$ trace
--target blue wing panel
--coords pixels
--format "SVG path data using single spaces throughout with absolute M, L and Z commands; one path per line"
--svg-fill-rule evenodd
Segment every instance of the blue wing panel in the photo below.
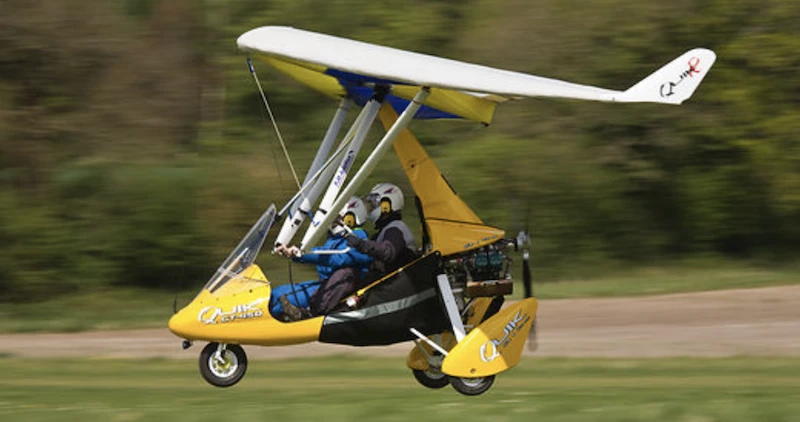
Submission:
M 374 94 L 374 90 L 363 84 L 368 83 L 382 85 L 408 85 L 403 83 L 390 80 L 361 75 L 329 68 L 325 72 L 325 74 L 335 77 L 357 104 L 363 107 L 366 103 Z M 460 116 L 427 106 L 423 105 L 414 116 L 415 119 L 460 119 Z M 388 94 L 387 99 L 398 114 L 402 113 L 411 101 Z

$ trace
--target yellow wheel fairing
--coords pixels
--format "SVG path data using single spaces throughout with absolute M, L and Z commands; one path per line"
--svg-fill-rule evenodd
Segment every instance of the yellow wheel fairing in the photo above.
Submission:
M 494 298 L 490 297 L 479 297 L 471 300 L 469 307 L 467 310 L 467 317 L 464 323 L 468 333 L 479 325 L 484 318 L 485 315 Z
M 420 348 L 424 348 L 427 353 L 432 353 L 431 347 L 426 344 L 424 345 L 421 343 L 414 346 L 407 356 L 406 364 L 409 369 L 426 370 L 430 368 L 430 366 L 425 355 Z
M 258 266 L 253 264 L 213 293 L 205 289 L 188 305 L 173 316 L 169 322 L 169 329 L 176 335 L 187 340 L 203 340 L 211 342 L 259 345 L 285 345 L 317 341 L 322 326 L 323 316 L 291 323 L 286 323 L 275 320 L 269 312 L 271 289 L 270 285 Z
M 473 330 L 457 345 L 450 352 L 443 362 L 442 372 L 451 376 L 468 378 L 485 377 L 502 372 L 517 365 L 519 361 L 530 330 L 536 317 L 538 303 L 535 298 L 528 298 L 502 310 Z
M 408 368 L 412 369 L 423 370 L 431 369 L 426 356 L 434 354 L 433 348 L 425 342 L 420 341 L 408 354 L 406 363 Z M 468 310 L 465 325 L 468 331 L 472 328 L 478 326 L 486 313 L 493 299 L 488 297 L 480 297 L 472 300 Z M 441 344 L 444 349 L 450 351 L 456 344 L 455 338 L 451 332 L 445 332 L 441 334 Z M 424 349 L 425 353 L 420 348 Z
M 432 356 L 436 352 L 431 346 L 421 340 L 408 354 L 406 363 L 408 368 L 420 370 L 428 370 L 430 367 L 427 356 Z M 454 336 L 449 332 L 440 333 L 442 347 L 446 350 L 450 349 L 456 344 Z

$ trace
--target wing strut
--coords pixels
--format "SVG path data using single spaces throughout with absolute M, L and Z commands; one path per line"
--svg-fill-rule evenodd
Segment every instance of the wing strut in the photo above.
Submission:
M 311 178 L 322 166 L 329 154 L 334 141 L 337 137 L 340 131 L 345 119 L 351 108 L 353 103 L 349 98 L 343 98 L 328 128 L 310 168 L 303 183 L 304 185 L 309 182 Z
M 315 182 L 316 175 L 323 167 L 332 147 L 333 143 L 337 137 L 353 103 L 349 98 L 343 98 L 330 124 L 304 180 L 303 186 L 313 183 L 324 184 L 330 179 L 331 172 L 327 172 Z M 309 191 L 302 191 L 302 195 L 298 200 L 293 202 L 289 210 L 289 218 L 286 219 L 276 240 L 275 246 L 289 243 L 304 220 L 305 214 L 309 212 L 312 204 L 317 198 L 321 190 L 312 187 Z M 345 136 L 343 143 L 350 137 Z M 298 213 L 298 209 L 302 210 Z
M 356 129 L 355 135 L 347 151 L 342 158 L 334 177 L 320 203 L 308 230 L 303 239 L 302 244 L 307 244 L 307 240 L 312 228 L 317 227 L 327 214 L 336 215 L 338 213 L 329 211 L 339 209 L 332 206 L 344 184 L 350 170 L 372 124 L 376 118 L 385 97 L 385 92 L 374 96 L 364 107 L 362 111 L 363 119 Z M 322 227 L 327 227 L 331 224 L 329 222 Z M 350 198 L 349 194 L 346 199 Z
M 290 218 L 299 217 L 300 219 L 297 223 L 298 227 L 294 227 L 284 244 L 288 243 L 296 232 L 306 215 L 310 215 L 312 203 L 319 195 L 332 176 L 336 168 L 332 164 L 341 157 L 345 149 L 349 147 L 355 135 L 356 130 L 364 119 L 365 112 L 362 108 L 362 112 L 357 117 L 350 129 L 335 151 L 315 173 L 310 177 L 308 182 L 304 184 L 292 198 L 288 200 L 278 213 L 278 217 L 281 217 L 294 206 L 302 196 L 307 196 L 306 200 L 301 201 L 297 212 L 303 215 L 290 214 Z
M 332 169 L 331 165 L 335 160 L 341 156 L 345 148 L 349 146 L 353 136 L 352 128 L 331 156 L 327 160 L 318 171 L 311 176 L 309 183 L 304 184 L 292 198 L 288 200 L 284 206 L 279 210 L 277 216 L 282 217 L 295 203 L 302 195 L 314 196 L 310 191 L 317 186 L 317 181 L 322 180 L 327 180 L 332 174 Z M 360 124 L 363 117 L 363 111 L 353 124 L 354 127 Z
M 430 87 L 423 87 L 417 93 L 414 98 L 376 146 L 352 179 L 329 209 L 336 210 L 341 209 L 371 173 L 402 131 L 406 128 L 425 101 L 430 93 Z M 305 251 L 315 244 L 333 220 L 338 213 L 328 213 L 318 224 L 310 226 L 300 246 L 301 250 Z

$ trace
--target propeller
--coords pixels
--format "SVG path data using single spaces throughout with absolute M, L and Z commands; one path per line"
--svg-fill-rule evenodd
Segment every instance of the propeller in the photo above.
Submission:
M 527 298 L 533 297 L 533 291 L 532 278 L 529 263 L 529 252 L 528 247 L 530 244 L 530 238 L 527 231 L 521 231 L 517 237 L 517 244 L 523 247 L 523 277 L 524 297 Z
M 529 225 L 530 205 L 525 215 L 525 229 L 518 234 L 516 241 L 518 247 L 522 249 L 523 254 L 522 267 L 522 275 L 524 291 L 524 298 L 529 298 L 534 296 L 533 281 L 530 266 L 530 254 L 529 249 L 531 242 Z M 537 330 L 538 316 L 532 324 L 529 332 L 527 346 L 529 351 L 535 351 L 538 347 Z

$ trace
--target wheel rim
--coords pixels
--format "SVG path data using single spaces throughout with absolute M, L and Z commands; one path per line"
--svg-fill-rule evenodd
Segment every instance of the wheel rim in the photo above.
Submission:
M 485 378 L 461 378 L 461 382 L 466 386 L 471 388 L 475 388 L 479 387 L 485 382 Z
M 221 378 L 226 378 L 235 373 L 239 366 L 238 359 L 234 353 L 229 350 L 224 350 L 217 359 L 217 353 L 211 354 L 208 361 L 208 367 L 212 374 Z
M 444 378 L 445 376 L 442 372 L 430 369 L 428 369 L 423 371 L 424 374 L 429 378 L 433 380 L 439 380 Z

